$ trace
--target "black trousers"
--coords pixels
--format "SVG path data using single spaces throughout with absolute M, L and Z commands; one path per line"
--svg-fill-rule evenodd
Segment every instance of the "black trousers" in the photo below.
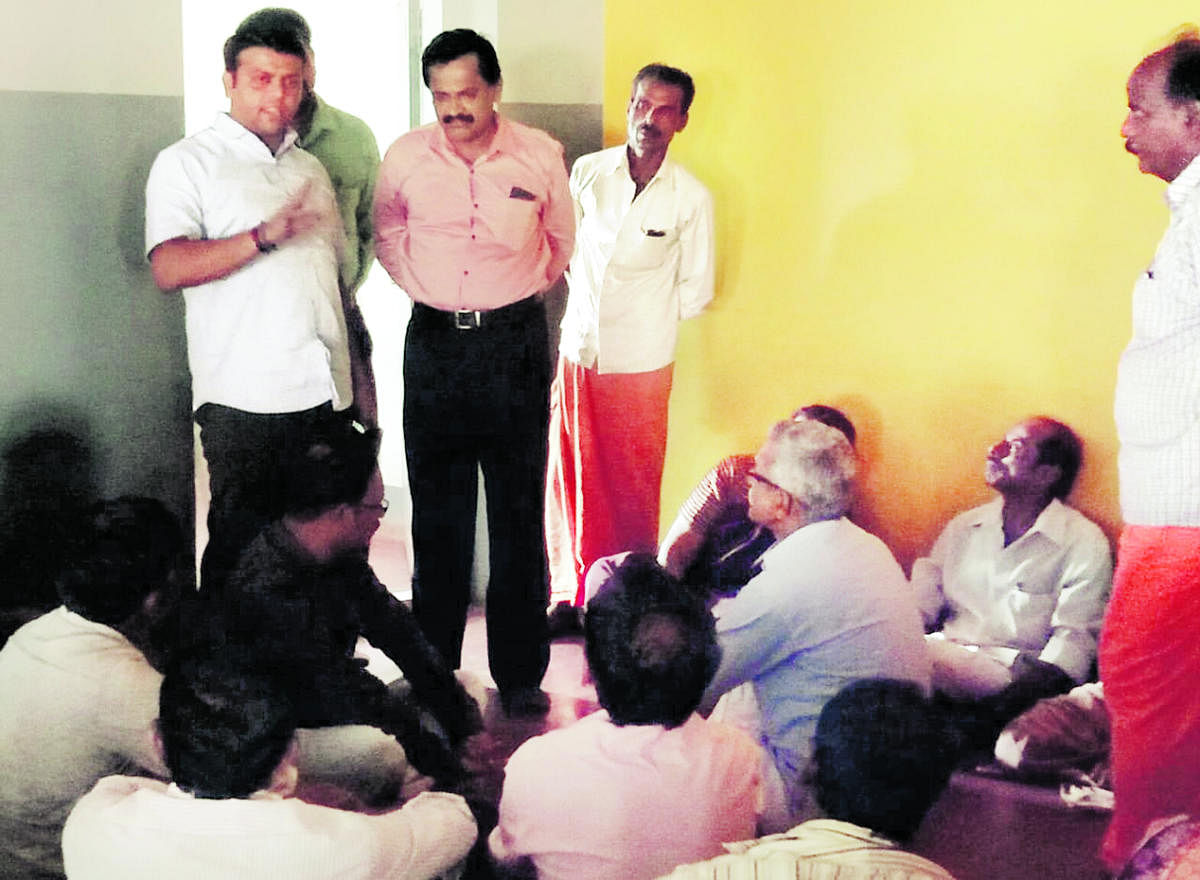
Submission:
M 543 517 L 550 372 L 545 311 L 540 299 L 531 298 L 475 317 L 457 315 L 415 304 L 406 339 L 404 429 L 413 506 L 414 574 L 414 612 L 424 632 L 452 669 L 461 666 L 461 647 L 469 602 L 477 500 L 477 469 L 482 469 L 486 489 L 489 536 L 490 576 L 486 597 L 488 659 L 491 673 L 500 690 L 539 685 L 548 664 L 549 650 L 545 613 L 549 598 Z
M 219 589 L 235 566 L 241 553 L 262 529 L 282 516 L 285 502 L 286 478 L 284 464 L 287 456 L 302 450 L 318 432 L 344 416 L 334 412 L 329 403 L 304 411 L 278 414 L 253 413 L 207 402 L 196 411 L 195 418 L 201 429 L 201 444 L 209 468 L 211 501 L 207 521 L 209 539 L 201 560 L 200 587 L 205 590 Z

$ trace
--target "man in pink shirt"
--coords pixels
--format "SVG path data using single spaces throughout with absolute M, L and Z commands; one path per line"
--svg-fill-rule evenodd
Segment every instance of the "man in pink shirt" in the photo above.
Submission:
M 474 31 L 459 29 L 439 34 L 422 55 L 423 79 L 431 91 L 438 121 L 402 136 L 387 150 L 374 194 L 377 259 L 415 302 L 406 340 L 404 426 L 413 509 L 414 611 L 428 637 L 454 669 L 459 666 L 474 548 L 477 468 L 482 468 L 487 490 L 490 576 L 486 603 L 489 664 L 508 714 L 541 714 L 549 705 L 539 686 L 549 658 L 545 615 L 548 593 L 542 521 L 550 375 L 546 318 L 540 294 L 559 278 L 570 257 L 574 239 L 574 216 L 561 145 L 542 132 L 498 116 L 495 107 L 501 92 L 500 67 L 492 44 Z
M 528 860 L 541 880 L 645 880 L 665 874 L 679 864 L 721 854 L 722 843 L 753 837 L 761 801 L 762 750 L 743 732 L 700 717 L 695 710 L 721 659 L 714 622 L 701 599 L 688 593 L 647 554 L 631 554 L 618 564 L 587 607 L 585 651 L 603 709 L 571 725 L 530 739 L 517 749 L 506 766 L 497 827 L 487 840 L 492 856 L 514 874 Z

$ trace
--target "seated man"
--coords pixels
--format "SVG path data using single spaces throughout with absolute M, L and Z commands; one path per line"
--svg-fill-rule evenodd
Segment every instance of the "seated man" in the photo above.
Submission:
M 845 518 L 852 503 L 856 464 L 852 447 L 842 432 L 812 420 L 777 422 L 749 474 L 749 518 L 772 532 L 777 542 L 761 556 L 762 571 L 715 609 L 722 661 L 702 705 L 711 709 L 722 694 L 749 681 L 759 708 L 745 726 L 756 728 L 771 757 L 764 774 L 768 806 L 761 825 L 771 831 L 785 830 L 814 812 L 803 777 L 811 752 L 811 740 L 821 708 L 841 688 L 857 679 L 879 677 L 905 679 L 928 689 L 930 671 L 919 614 L 898 564 L 885 544 Z
M 952 739 L 943 719 L 914 683 L 877 679 L 852 683 L 827 702 L 817 722 L 813 762 L 816 800 L 828 818 L 808 820 L 785 833 L 725 846 L 730 853 L 703 863 L 681 866 L 669 875 L 670 880 L 698 880 L 750 876 L 764 880 L 808 880 L 835 877 L 839 880 L 870 880 L 881 877 L 902 877 L 908 880 L 952 880 L 943 868 L 900 847 L 911 839 L 949 781 L 955 757 L 947 743 Z
M 712 620 L 701 602 L 687 594 L 646 554 L 635 554 L 614 568 L 613 579 L 587 607 L 585 649 L 602 709 L 572 725 L 526 741 L 508 761 L 499 810 L 499 823 L 488 841 L 494 858 L 508 865 L 529 859 L 541 880 L 635 880 L 654 877 L 678 863 L 719 854 L 721 842 L 753 835 L 760 792 L 760 750 L 743 733 L 702 719 L 694 712 L 719 659 Z
M 295 744 L 296 719 L 286 689 L 269 676 L 245 669 L 228 658 L 191 658 L 170 668 L 162 684 L 159 717 L 160 744 L 173 783 L 126 776 L 107 776 L 76 804 L 63 831 L 62 848 L 66 871 L 73 880 L 159 878 L 316 878 L 433 878 L 462 861 L 476 837 L 475 823 L 461 796 L 445 793 L 422 793 L 399 809 L 373 816 L 306 803 L 293 796 L 296 787 Z
M 713 594 L 734 593 L 749 580 L 759 557 L 775 540 L 771 532 L 749 519 L 747 478 L 754 465 L 754 455 L 731 455 L 718 463 L 693 490 L 684 503 L 662 542 L 658 556 L 659 561 L 673 576 Z M 855 445 L 856 433 L 851 422 L 839 409 L 816 403 L 792 413 L 792 420 L 810 419 L 837 429 L 845 435 L 851 446 Z
M 759 558 L 775 541 L 774 534 L 748 517 L 748 475 L 754 464 L 754 455 L 732 455 L 719 462 L 692 491 L 681 508 L 660 546 L 658 560 L 668 573 L 712 601 L 734 594 L 756 573 Z M 792 415 L 793 420 L 810 419 L 837 429 L 854 445 L 857 434 L 851 422 L 840 410 L 820 403 L 797 409 Z M 579 630 L 583 609 L 572 607 L 569 602 L 560 602 L 550 612 L 549 619 L 552 636 L 569 635 Z M 623 555 L 616 554 L 596 561 L 590 569 L 584 585 L 585 605 Z
M 952 700 L 984 703 L 969 710 L 979 722 L 978 744 L 990 747 L 1003 724 L 1042 697 L 1064 692 L 1090 676 L 1112 575 L 1110 547 L 1100 528 L 1065 503 L 1081 463 L 1081 442 L 1069 427 L 1046 417 L 1034 417 L 1017 424 L 989 451 L 985 464 L 985 481 L 1000 494 L 992 502 L 954 517 L 938 538 L 929 557 L 914 562 L 911 582 L 928 629 L 940 628 L 929 636 L 935 690 Z
M 274 674 L 287 686 L 302 728 L 366 723 L 398 738 L 416 769 L 448 785 L 460 778 L 462 767 L 443 741 L 455 746 L 483 728 L 479 708 L 426 640 L 410 611 L 378 582 L 365 557 L 386 506 L 383 481 L 376 464 L 378 433 L 350 424 L 335 427 L 285 464 L 289 472 L 285 517 L 262 532 L 245 551 L 220 594 L 201 593 L 207 620 L 200 638 L 245 657 L 247 664 Z M 378 681 L 353 654 L 360 634 L 391 658 L 403 673 L 412 695 Z M 420 709 L 429 711 L 442 730 L 432 731 L 422 724 Z
M 152 744 L 152 726 L 156 717 L 161 677 L 148 658 L 161 659 L 173 632 L 176 586 L 172 576 L 181 560 L 185 540 L 178 522 L 160 502 L 145 498 L 124 497 L 94 505 L 76 547 L 70 548 L 57 584 L 63 605 L 22 626 L 0 650 L 0 876 L 28 878 L 62 877 L 60 832 L 72 805 L 102 777 L 119 772 L 167 773 Z

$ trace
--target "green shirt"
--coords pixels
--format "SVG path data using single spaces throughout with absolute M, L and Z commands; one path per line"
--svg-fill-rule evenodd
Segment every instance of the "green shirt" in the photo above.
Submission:
M 346 248 L 342 259 L 341 276 L 347 291 L 352 295 L 365 279 L 374 257 L 372 218 L 372 200 L 380 159 L 377 143 L 369 127 L 359 118 L 326 104 L 319 96 L 315 96 L 317 105 L 308 132 L 297 141 L 298 145 L 316 157 L 325 168 L 331 180 L 346 236 Z

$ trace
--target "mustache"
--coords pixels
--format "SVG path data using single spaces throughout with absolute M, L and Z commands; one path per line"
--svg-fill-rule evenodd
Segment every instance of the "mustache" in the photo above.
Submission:
M 474 123 L 475 119 L 473 115 L 469 114 L 448 114 L 442 117 L 443 124 L 449 124 L 457 121 L 469 124 Z
M 639 131 L 643 134 L 650 135 L 657 137 L 661 136 L 662 132 L 658 127 L 650 124 L 646 124 L 639 127 Z

